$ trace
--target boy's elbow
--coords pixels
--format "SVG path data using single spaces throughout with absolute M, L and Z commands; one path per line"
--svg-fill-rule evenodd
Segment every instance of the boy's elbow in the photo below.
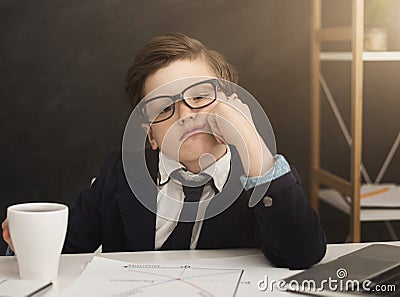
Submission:
M 315 240 L 312 242 L 296 244 L 289 245 L 282 249 L 278 249 L 274 250 L 270 248 L 266 247 L 261 248 L 263 253 L 266 257 L 273 265 L 277 267 L 288 268 L 293 270 L 302 269 L 306 269 L 316 264 L 322 260 L 326 253 L 326 248 L 327 248 L 325 235 L 322 233 L 320 238 Z
M 295 256 L 290 258 L 290 261 L 287 266 L 290 269 L 306 269 L 320 262 L 325 255 L 326 251 L 326 243 L 324 244 L 314 248 L 309 251 L 300 251 L 295 254 Z

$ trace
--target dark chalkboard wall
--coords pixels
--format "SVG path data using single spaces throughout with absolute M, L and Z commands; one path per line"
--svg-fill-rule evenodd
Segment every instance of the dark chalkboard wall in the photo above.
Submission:
M 200 40 L 208 46 L 225 54 L 232 63 L 236 65 L 241 75 L 241 84 L 259 99 L 270 118 L 275 130 L 278 150 L 294 163 L 302 176 L 306 191 L 308 187 L 309 135 L 309 28 L 310 8 L 308 0 L 220 0 L 190 1 L 180 0 L 112 1 L 106 0 L 52 1 L 2 0 L 0 4 L 0 101 L 1 170 L 0 175 L 0 220 L 4 219 L 7 205 L 25 201 L 59 201 L 71 205 L 79 192 L 88 187 L 91 177 L 96 176 L 101 161 L 107 153 L 119 148 L 126 119 L 129 115 L 128 101 L 123 91 L 123 84 L 128 67 L 138 49 L 153 36 L 172 31 L 180 31 Z M 379 72 L 367 78 L 376 83 L 370 91 L 380 96 L 379 100 L 371 100 L 365 108 L 367 120 L 373 127 L 372 140 L 366 138 L 368 164 L 375 176 L 391 143 L 400 127 L 398 117 L 400 109 L 398 69 L 392 65 L 371 69 Z M 325 155 L 325 164 L 346 176 L 348 170 L 347 161 L 348 150 L 333 119 L 327 114 L 327 147 L 335 148 Z M 344 113 L 346 108 L 348 70 L 344 64 L 331 68 L 330 80 L 337 83 L 335 91 L 341 95 Z M 399 182 L 399 152 L 384 179 Z M 327 4 L 337 9 L 337 1 L 329 0 Z M 384 82 L 390 86 L 382 85 L 382 73 L 388 75 Z M 335 14 L 345 20 L 347 15 L 342 16 L 340 9 Z M 5 248 L 1 242 L 0 251 Z

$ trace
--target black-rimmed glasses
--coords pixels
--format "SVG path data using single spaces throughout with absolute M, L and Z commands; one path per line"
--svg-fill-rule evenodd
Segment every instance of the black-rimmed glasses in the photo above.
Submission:
M 152 123 L 158 123 L 166 120 L 172 117 L 175 111 L 176 101 L 183 100 L 186 105 L 192 109 L 200 109 L 210 105 L 217 99 L 217 95 L 219 84 L 218 79 L 211 79 L 202 81 L 189 86 L 180 93 L 172 96 L 166 95 L 162 95 L 139 102 L 139 107 L 142 115 L 147 122 Z

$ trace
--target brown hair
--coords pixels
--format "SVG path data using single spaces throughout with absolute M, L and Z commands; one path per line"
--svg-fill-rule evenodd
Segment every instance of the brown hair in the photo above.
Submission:
M 204 58 L 209 64 L 218 77 L 232 82 L 237 84 L 239 78 L 236 69 L 228 62 L 224 56 L 216 51 L 208 49 L 200 42 L 181 33 L 169 33 L 164 35 L 158 36 L 149 41 L 142 49 L 140 49 L 128 71 L 125 87 L 125 91 L 129 97 L 130 103 L 133 108 L 136 106 L 144 95 L 143 90 L 146 78 L 160 69 L 169 65 L 170 63 L 178 60 L 187 59 L 193 60 L 199 57 Z

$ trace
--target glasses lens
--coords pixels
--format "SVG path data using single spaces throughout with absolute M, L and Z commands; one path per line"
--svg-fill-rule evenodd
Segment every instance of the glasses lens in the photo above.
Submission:
M 193 86 L 189 88 L 184 92 L 183 97 L 186 102 L 190 107 L 195 108 L 200 108 L 205 106 L 209 104 L 215 100 L 216 98 L 216 91 L 214 85 L 210 82 L 206 82 L 204 83 L 198 84 Z
M 165 120 L 172 116 L 172 115 L 174 111 L 174 104 L 172 99 L 167 97 L 160 97 L 158 98 L 152 99 L 145 103 L 143 110 L 143 112 L 147 119 L 151 122 L 157 122 Z

